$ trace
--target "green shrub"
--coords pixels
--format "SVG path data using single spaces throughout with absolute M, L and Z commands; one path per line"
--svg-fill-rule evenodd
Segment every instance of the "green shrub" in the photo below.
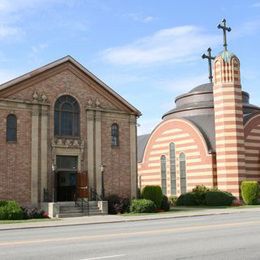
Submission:
M 155 212 L 156 208 L 156 206 L 154 202 L 150 200 L 144 199 L 135 199 L 131 201 L 130 211 L 134 213 L 151 213 Z
M 168 201 L 169 199 L 170 206 L 173 206 L 171 207 L 176 206 L 176 202 L 178 197 L 176 196 L 169 196 Z
M 193 191 L 196 202 L 197 205 L 205 205 L 205 201 L 206 191 L 207 193 L 210 189 L 203 185 L 197 185 L 194 189 L 193 187 L 192 193 Z
M 165 211 L 169 211 L 170 207 L 170 203 L 167 196 L 163 195 L 163 198 L 161 203 L 161 207 L 160 208 Z
M 142 198 L 145 199 L 150 200 L 154 202 L 157 208 L 160 208 L 163 197 L 162 190 L 160 186 L 152 185 L 147 185 L 149 186 L 145 186 L 142 191 Z
M 176 202 L 176 205 L 179 206 L 197 206 L 198 204 L 197 200 L 196 193 L 192 192 L 187 192 L 189 193 L 182 194 L 179 196 Z
M 235 198 L 233 195 L 227 192 L 219 191 L 208 191 L 206 194 L 205 199 L 206 205 L 209 206 L 230 206 Z
M 1 201 L 0 206 L 0 219 L 3 220 L 18 220 L 23 218 L 23 212 L 21 208 L 17 202 L 13 201 Z
M 259 194 L 259 185 L 257 181 L 243 181 L 241 185 L 241 190 L 242 196 L 244 203 L 248 205 L 252 205 L 257 204 L 257 202 Z

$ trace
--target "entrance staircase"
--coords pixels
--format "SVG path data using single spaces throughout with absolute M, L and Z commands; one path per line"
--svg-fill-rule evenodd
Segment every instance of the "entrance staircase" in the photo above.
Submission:
M 100 215 L 104 215 L 104 214 L 100 208 L 98 206 L 98 201 L 77 201 L 76 203 L 74 202 L 58 202 L 59 210 L 58 218 L 74 217 L 89 216 Z

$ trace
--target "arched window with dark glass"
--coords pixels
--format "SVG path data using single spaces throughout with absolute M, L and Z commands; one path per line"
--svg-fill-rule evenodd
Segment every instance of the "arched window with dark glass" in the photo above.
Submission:
M 164 155 L 162 155 L 160 161 L 161 159 L 161 185 L 163 194 L 165 194 L 166 196 L 167 192 L 166 176 L 166 156 Z
M 174 143 L 170 143 L 170 169 L 171 185 L 171 195 L 176 195 L 176 166 L 175 149 L 175 145 Z
M 114 123 L 113 123 L 111 127 L 111 143 L 113 147 L 118 146 L 119 146 L 119 128 L 118 124 Z
M 77 101 L 74 97 L 67 95 L 66 95 L 59 97 L 55 104 L 54 125 L 54 130 L 55 136 L 72 137 L 78 137 L 80 134 L 80 110 L 79 105 Z
M 7 142 L 16 142 L 17 140 L 17 119 L 15 115 L 14 114 L 10 114 L 7 116 L 6 127 L 6 138 Z
M 184 153 L 180 153 L 179 158 L 179 162 L 180 176 L 180 180 L 181 194 L 186 193 L 187 189 L 186 184 L 186 157 Z

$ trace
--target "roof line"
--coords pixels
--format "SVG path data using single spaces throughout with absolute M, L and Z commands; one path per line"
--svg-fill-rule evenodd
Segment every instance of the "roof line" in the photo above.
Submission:
M 50 63 L 41 67 L 31 71 L 18 77 L 4 83 L 0 85 L 0 92 L 5 89 L 21 82 L 31 78 L 52 68 L 57 66 L 66 62 L 70 62 L 73 64 L 82 71 L 107 90 L 107 91 L 118 99 L 138 116 L 142 116 L 141 112 L 127 101 L 120 95 L 111 88 L 96 76 L 87 69 L 81 64 L 72 57 L 69 55 L 66 56 Z

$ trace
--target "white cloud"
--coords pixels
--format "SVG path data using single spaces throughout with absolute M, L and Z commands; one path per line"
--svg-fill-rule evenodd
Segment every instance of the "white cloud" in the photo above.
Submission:
M 160 30 L 150 36 L 138 40 L 128 45 L 111 48 L 105 50 L 100 54 L 104 60 L 110 63 L 122 65 L 147 65 L 165 62 L 172 62 L 176 63 L 194 59 L 202 50 L 215 45 L 220 42 L 220 35 L 211 35 L 203 32 L 200 28 L 193 26 L 181 26 Z
M 134 21 L 146 23 L 153 22 L 151 21 L 155 20 L 155 17 L 151 16 L 145 16 L 140 13 L 130 13 L 126 15 L 126 16 L 130 18 Z

